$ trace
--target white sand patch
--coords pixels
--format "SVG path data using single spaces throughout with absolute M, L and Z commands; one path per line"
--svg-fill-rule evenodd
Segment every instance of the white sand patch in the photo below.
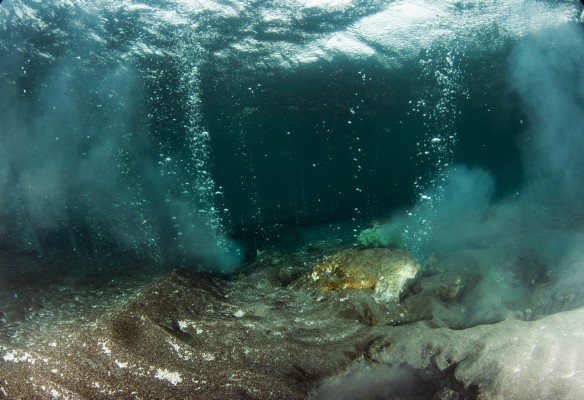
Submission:
M 161 380 L 165 380 L 176 386 L 177 384 L 182 382 L 182 378 L 178 372 L 173 372 L 169 371 L 166 369 L 157 369 L 157 371 L 155 377 Z
M 175 351 L 177 353 L 178 357 L 185 360 L 189 360 L 192 359 L 193 352 L 189 351 L 190 350 L 185 349 L 178 344 L 172 342 L 168 340 L 167 339 L 167 343 L 169 343 Z
M 109 356 L 110 354 L 111 356 L 111 351 L 108 347 L 106 342 L 100 341 L 98 343 L 101 347 L 104 353 Z
M 3 357 L 3 360 L 9 362 L 27 362 L 34 365 L 36 360 L 34 359 L 32 355 L 26 352 L 22 353 L 20 357 L 18 352 L 14 350 L 7 352 Z
M 178 322 L 179 328 L 183 331 L 184 331 L 190 327 L 191 328 L 198 334 L 204 333 L 203 332 L 203 330 L 198 327 L 197 326 L 195 322 L 190 320 L 181 320 L 179 321 Z

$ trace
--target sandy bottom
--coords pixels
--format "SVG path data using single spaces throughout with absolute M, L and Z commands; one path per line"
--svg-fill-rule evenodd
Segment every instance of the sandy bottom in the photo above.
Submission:
M 1 255 L 0 398 L 17 399 L 50 398 L 87 399 L 431 399 L 578 399 L 584 392 L 584 314 L 584 298 L 576 282 L 571 286 L 538 269 L 542 263 L 529 257 L 505 259 L 504 246 L 431 255 L 416 278 L 407 282 L 398 300 L 383 303 L 374 298 L 372 289 L 324 291 L 313 283 L 310 273 L 320 260 L 354 245 L 334 239 L 317 241 L 312 239 L 292 249 L 266 249 L 228 280 L 182 268 L 167 272 L 112 260 L 57 256 L 41 258 L 31 255 Z M 485 272 L 484 262 L 506 265 Z

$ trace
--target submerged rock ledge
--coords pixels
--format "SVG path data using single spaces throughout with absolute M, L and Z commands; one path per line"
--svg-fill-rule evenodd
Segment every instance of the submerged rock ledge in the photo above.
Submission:
M 443 318 L 439 325 L 433 315 L 436 309 L 456 310 L 455 300 L 461 277 L 451 274 L 420 277 L 399 301 L 383 303 L 374 300 L 373 290 L 322 291 L 314 285 L 309 271 L 324 257 L 317 251 L 292 254 L 265 253 L 236 280 L 229 281 L 181 269 L 162 276 L 125 304 L 90 323 L 83 321 L 60 330 L 55 330 L 25 346 L 0 345 L 0 398 L 15 399 L 50 398 L 90 399 L 314 399 L 391 398 L 419 398 L 421 389 L 425 398 L 456 399 L 465 398 L 498 399 L 515 398 L 522 399 L 577 398 L 584 390 L 584 359 L 578 356 L 584 349 L 584 308 L 560 313 L 534 321 L 509 320 L 498 323 L 453 330 Z

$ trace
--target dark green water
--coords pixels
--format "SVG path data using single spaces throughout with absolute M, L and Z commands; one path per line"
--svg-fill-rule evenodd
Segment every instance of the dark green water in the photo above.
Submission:
M 208 268 L 231 269 L 259 243 L 267 243 L 290 228 L 325 223 L 352 224 L 355 232 L 413 208 L 424 191 L 440 190 L 450 164 L 485 169 L 494 181 L 493 198 L 500 198 L 524 188 L 529 161 L 520 141 L 535 123 L 513 81 L 512 53 L 517 44 L 545 29 L 553 29 L 578 14 L 574 4 L 536 4 L 531 8 L 516 9 L 504 2 L 474 7 L 445 2 L 426 9 L 417 3 L 377 2 L 272 5 L 268 3 L 180 3 L 116 5 L 108 3 L 23 4 L 8 2 L 0 9 L 2 36 L 0 64 L 2 138 L 0 243 L 6 250 L 45 253 L 54 251 L 127 254 L 160 264 L 206 264 Z M 488 15 L 502 16 L 498 22 L 490 24 Z M 438 197 L 430 209 L 441 206 Z
M 406 247 L 422 259 L 435 250 L 459 248 L 533 224 L 532 210 L 543 215 L 533 229 L 550 229 L 580 220 L 581 186 L 577 177 L 584 163 L 577 149 L 581 144 L 581 26 L 576 22 L 580 9 L 576 3 L 536 2 L 519 6 L 503 1 L 487 4 L 400 2 L 331 2 L 276 4 L 268 2 L 168 3 L 159 4 L 63 3 L 55 4 L 6 2 L 0 9 L 0 76 L 2 132 L 0 138 L 0 247 L 9 252 L 81 254 L 136 259 L 167 269 L 179 264 L 222 272 L 234 271 L 261 248 L 276 246 L 299 229 L 325 224 L 341 232 L 344 242 L 354 242 L 362 230 L 381 223 L 398 238 L 393 244 Z

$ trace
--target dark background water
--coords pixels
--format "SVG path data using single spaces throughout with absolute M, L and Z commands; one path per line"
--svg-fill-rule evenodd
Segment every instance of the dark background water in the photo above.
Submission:
M 418 165 L 416 142 L 425 141 L 427 132 L 418 113 L 413 112 L 409 100 L 417 101 L 427 84 L 418 63 L 409 64 L 400 69 L 389 71 L 377 63 L 340 60 L 334 63 L 319 63 L 294 71 L 249 78 L 236 72 L 237 80 L 210 70 L 203 80 L 203 100 L 206 125 L 213 134 L 214 170 L 217 183 L 225 188 L 225 206 L 231 210 L 230 227 L 235 230 L 248 230 L 255 225 L 286 224 L 302 224 L 359 218 L 384 219 L 395 209 L 412 205 L 415 199 L 413 182 L 418 174 L 433 174 L 436 165 Z M 473 75 L 468 81 L 470 101 L 461 98 L 451 105 L 460 111 L 452 132 L 460 132 L 459 141 L 454 151 L 454 161 L 489 169 L 495 177 L 500 195 L 514 189 L 521 181 L 522 169 L 516 143 L 522 109 L 506 81 L 496 78 L 507 73 L 502 53 L 486 68 L 470 64 L 464 74 Z

